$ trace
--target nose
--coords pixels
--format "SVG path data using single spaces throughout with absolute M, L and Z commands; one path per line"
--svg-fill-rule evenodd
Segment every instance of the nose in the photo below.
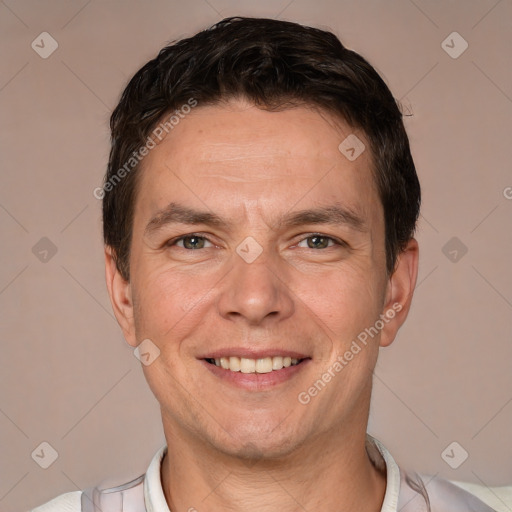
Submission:
M 226 276 L 222 284 L 222 288 L 218 302 L 218 307 L 220 315 L 229 320 L 239 322 L 244 322 L 249 325 L 258 325 L 262 326 L 284 320 L 293 314 L 294 308 L 293 294 L 290 285 L 289 273 L 284 262 L 279 263 L 261 255 L 254 261 L 249 264 L 235 254 L 233 268 Z

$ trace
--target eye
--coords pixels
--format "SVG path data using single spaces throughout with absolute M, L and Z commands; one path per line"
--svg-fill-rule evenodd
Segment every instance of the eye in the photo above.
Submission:
M 304 239 L 299 242 L 298 246 L 305 241 L 307 242 L 307 248 L 314 249 L 324 249 L 331 246 L 335 245 L 346 246 L 344 242 L 338 240 L 331 237 L 320 234 L 313 234 Z M 333 242 L 330 245 L 329 242 Z
M 206 237 L 196 234 L 192 233 L 172 240 L 166 244 L 168 247 L 173 246 L 177 246 L 188 250 L 192 250 L 201 249 L 205 248 L 205 243 L 211 243 Z

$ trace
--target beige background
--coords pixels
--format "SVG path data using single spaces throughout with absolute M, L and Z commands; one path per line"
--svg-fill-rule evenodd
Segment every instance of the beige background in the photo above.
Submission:
M 22 511 L 64 492 L 84 488 L 100 482 L 121 483 L 142 474 L 154 453 L 164 442 L 157 403 L 146 384 L 139 363 L 124 340 L 113 317 L 104 282 L 99 201 L 93 197 L 93 189 L 101 184 L 109 148 L 107 118 L 128 78 L 169 40 L 190 34 L 227 16 L 236 14 L 278 17 L 335 30 L 345 44 L 369 58 L 413 116 L 406 121 L 424 194 L 423 213 L 418 234 L 422 252 L 419 282 L 410 318 L 391 348 L 383 349 L 375 374 L 375 389 L 369 431 L 384 442 L 401 465 L 432 474 L 494 486 L 512 483 L 512 443 L 510 438 L 512 414 L 512 140 L 512 2 L 508 0 L 437 1 L 417 0 L 372 1 L 296 0 L 237 2 L 232 0 L 80 1 L 5 0 L 0 3 L 0 41 L 3 52 L 0 66 L 1 150 L 0 226 L 2 243 L 0 277 L 1 346 L 0 371 L 0 511 Z M 452 469 L 440 455 L 451 442 L 457 441 L 470 455 L 458 469 Z M 45 440 L 58 451 L 59 458 L 44 471 L 30 455 Z M 30 45 L 45 30 L 58 42 L 58 49 L 45 60 Z M 441 44 L 455 30 L 470 46 L 454 60 Z M 43 261 L 47 240 L 35 245 L 45 236 L 58 248 Z M 468 249 L 462 259 L 460 247 L 444 246 L 454 236 Z M 461 40 L 447 40 L 453 51 L 460 49 Z

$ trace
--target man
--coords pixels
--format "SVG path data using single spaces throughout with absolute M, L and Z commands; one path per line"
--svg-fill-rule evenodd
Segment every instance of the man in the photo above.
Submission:
M 116 489 L 68 493 L 35 510 L 39 511 L 182 511 L 404 511 L 492 511 L 485 488 L 472 487 L 483 499 L 446 480 L 402 472 L 384 446 L 366 433 L 374 368 L 380 347 L 388 346 L 407 317 L 417 277 L 419 247 L 413 236 L 420 206 L 420 189 L 400 111 L 388 87 L 365 59 L 344 47 L 332 33 L 287 22 L 263 19 L 232 18 L 166 48 L 134 75 L 111 118 L 112 146 L 104 187 L 94 193 L 103 199 L 106 278 L 113 309 L 126 339 L 141 360 L 146 380 L 160 404 L 166 444 L 154 457 L 146 474 Z

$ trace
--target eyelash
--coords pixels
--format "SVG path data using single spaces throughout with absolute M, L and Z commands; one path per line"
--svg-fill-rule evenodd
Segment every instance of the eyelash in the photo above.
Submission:
M 164 246 L 169 247 L 175 246 L 179 242 L 187 238 L 200 238 L 208 241 L 213 244 L 213 243 L 208 237 L 203 235 L 199 233 L 190 233 L 180 237 L 169 240 Z M 348 247 L 347 243 L 339 239 L 319 233 L 312 233 L 307 236 L 301 239 L 298 243 L 313 237 L 318 237 L 327 239 L 335 243 L 334 244 L 323 249 L 337 245 L 343 247 Z M 193 251 L 195 249 L 187 249 L 183 247 L 182 249 L 189 251 Z
M 184 240 L 186 238 L 192 238 L 196 237 L 198 238 L 202 238 L 209 241 L 211 243 L 213 243 L 209 238 L 205 236 L 198 233 L 190 233 L 177 238 L 172 239 L 167 242 L 166 242 L 165 246 L 169 247 L 174 246 L 180 241 Z

